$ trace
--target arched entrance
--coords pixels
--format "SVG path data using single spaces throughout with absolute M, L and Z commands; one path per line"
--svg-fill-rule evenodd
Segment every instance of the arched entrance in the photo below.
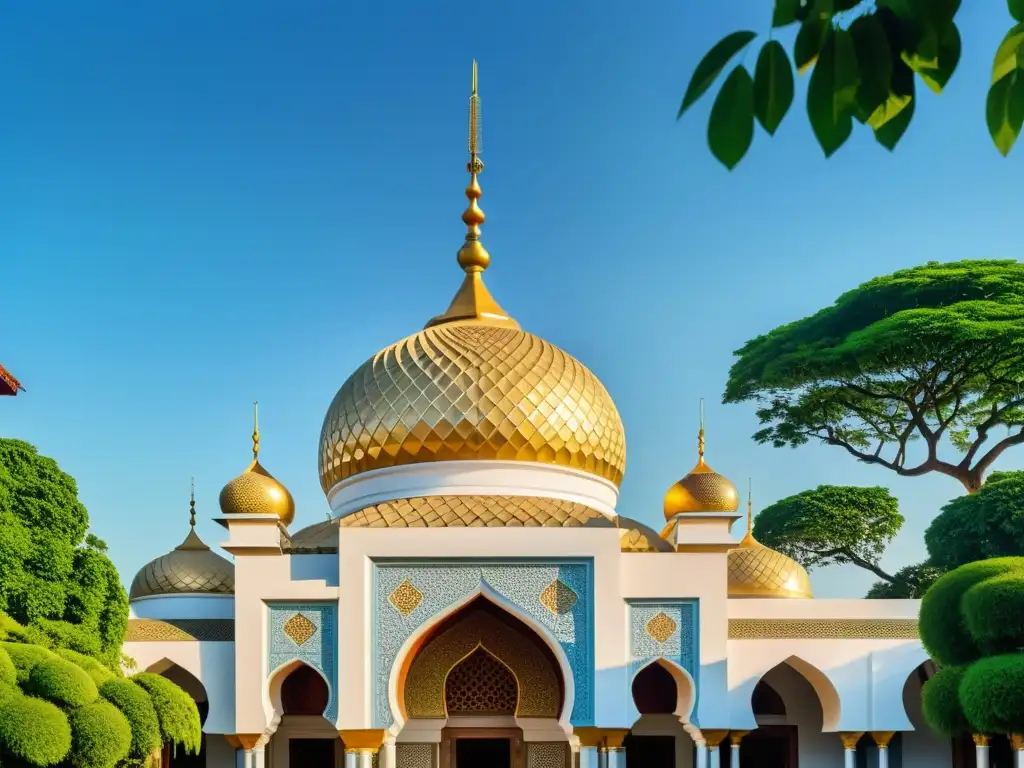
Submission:
M 753 690 L 751 701 L 757 728 L 746 736 L 741 743 L 741 764 L 746 768 L 799 768 L 799 755 L 836 755 L 838 738 L 834 732 L 839 722 L 840 704 L 837 692 L 826 676 L 812 665 L 796 657 L 791 657 L 765 673 Z M 721 750 L 724 767 L 728 765 L 728 750 Z
M 317 670 L 301 662 L 293 662 L 277 672 L 270 681 L 270 698 L 274 707 L 277 726 L 268 746 L 271 763 L 275 768 L 340 768 L 343 762 L 343 745 L 334 724 L 322 716 L 330 701 L 330 692 L 327 683 Z
M 176 684 L 194 700 L 198 709 L 201 723 L 205 725 L 209 712 L 209 702 L 205 688 L 199 679 L 182 667 L 165 659 L 149 667 L 147 671 L 161 676 Z M 161 755 L 161 768 L 206 768 L 210 749 L 209 740 L 205 732 L 202 734 L 200 752 L 196 755 L 189 755 L 182 749 L 176 749 L 171 745 L 164 746 Z M 217 737 L 218 743 L 223 739 Z
M 510 612 L 481 596 L 442 620 L 417 640 L 398 669 L 396 692 L 403 727 L 397 736 L 396 752 L 399 766 L 406 757 L 435 745 L 439 764 L 452 768 L 525 768 L 528 751 L 541 750 L 548 758 L 547 765 L 568 764 L 570 756 L 566 734 L 558 723 L 565 703 L 565 686 L 558 662 L 549 646 L 531 627 Z
M 640 716 L 633 725 L 625 741 L 627 768 L 691 768 L 694 762 L 694 746 L 692 740 L 683 727 L 683 722 L 689 722 L 696 695 L 692 681 L 680 668 L 660 658 L 642 668 L 633 679 L 631 690 L 634 704 Z

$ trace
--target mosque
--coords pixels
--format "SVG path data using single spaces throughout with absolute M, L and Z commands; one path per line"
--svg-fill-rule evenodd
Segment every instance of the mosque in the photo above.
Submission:
M 319 478 L 332 514 L 324 521 L 293 531 L 294 499 L 260 462 L 258 422 L 251 464 L 219 494 L 226 558 L 201 541 L 192 527 L 181 544 L 141 569 L 130 586 L 131 617 L 124 651 L 136 667 L 172 678 L 195 698 L 203 718 L 205 742 L 198 757 L 168 750 L 164 768 L 693 768 L 948 768 L 974 763 L 974 746 L 938 738 L 923 722 L 919 691 L 934 669 L 917 636 L 917 600 L 814 599 L 806 570 L 753 538 L 749 495 L 746 535 L 737 542 L 729 530 L 742 517 L 736 487 L 706 463 L 701 427 L 695 466 L 664 494 L 665 528 L 659 532 L 621 514 L 616 502 L 627 459 L 624 427 L 611 396 L 589 369 L 566 352 L 524 330 L 493 298 L 482 280 L 491 258 L 481 242 L 479 105 L 473 64 L 465 241 L 456 258 L 465 275 L 449 307 L 413 334 L 372 355 L 343 383 L 326 411 L 319 446 Z

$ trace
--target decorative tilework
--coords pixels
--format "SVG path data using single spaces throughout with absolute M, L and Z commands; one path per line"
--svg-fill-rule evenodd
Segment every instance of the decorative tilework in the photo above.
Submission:
M 526 746 L 527 758 L 527 768 L 564 768 L 567 764 L 567 752 L 568 744 L 564 742 L 528 742 Z
M 656 602 L 638 601 L 629 603 L 630 619 L 630 642 L 629 689 L 626 695 L 632 698 L 631 685 L 636 673 L 645 665 L 655 659 L 662 658 L 676 663 L 690 674 L 699 690 L 699 676 L 696 629 L 697 625 L 697 603 L 689 599 L 670 602 L 662 601 Z
M 919 639 L 917 619 L 729 619 L 729 639 Z
M 594 709 L 592 680 L 593 662 L 591 567 L 587 562 L 558 562 L 528 561 L 513 563 L 438 561 L 417 564 L 382 562 L 375 563 L 375 635 L 377 642 L 374 664 L 374 694 L 376 727 L 388 727 L 393 720 L 389 699 L 390 675 L 401 647 L 417 630 L 452 605 L 466 601 L 486 587 L 516 607 L 532 620 L 546 629 L 558 642 L 567 657 L 573 676 L 575 699 L 570 719 L 573 725 L 592 725 Z M 541 594 L 558 580 L 577 597 L 563 614 L 554 612 L 542 603 Z M 422 600 L 406 614 L 399 612 L 390 597 L 405 580 L 422 595 Z
M 402 743 L 396 745 L 396 760 L 397 768 L 432 768 L 435 745 L 431 744 L 422 744 Z
M 541 604 L 553 613 L 557 615 L 568 613 L 576 602 L 578 598 L 575 592 L 561 581 L 556 579 L 543 590 L 539 597 Z
M 269 638 L 268 673 L 292 661 L 298 660 L 318 670 L 328 682 L 329 701 L 324 717 L 333 723 L 336 719 L 338 710 L 336 669 L 337 658 L 336 606 L 325 604 L 279 604 L 269 605 Z

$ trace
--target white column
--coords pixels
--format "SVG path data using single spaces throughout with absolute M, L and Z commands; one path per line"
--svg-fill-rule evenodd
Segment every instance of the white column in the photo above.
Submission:
M 1014 768 L 1024 768 L 1024 734 L 1010 734 L 1010 740 L 1011 746 L 1014 752 Z
M 394 738 L 390 738 L 382 745 L 379 754 L 378 768 L 396 768 L 396 747 Z
M 579 750 L 579 768 L 599 768 L 599 755 L 597 746 L 581 746 Z
M 864 732 L 843 732 L 839 734 L 844 748 L 844 768 L 856 768 L 856 750 L 857 744 Z
M 708 750 L 705 742 L 695 742 L 696 752 L 696 768 L 709 768 L 708 759 Z
M 746 731 L 731 731 L 729 735 L 730 751 L 730 768 L 741 768 L 741 745 L 742 739 L 750 732 Z
M 360 768 L 358 760 L 359 755 L 355 752 L 350 750 L 345 750 L 344 759 L 344 768 Z
M 621 748 L 609 748 L 606 753 L 607 755 L 607 768 L 626 768 L 626 752 L 624 748 L 620 747 Z
M 235 768 L 247 768 L 246 763 L 246 750 L 239 748 L 235 748 Z
M 981 734 L 974 734 L 973 738 L 976 748 L 976 768 L 989 768 L 989 739 L 987 735 Z
M 878 768 L 889 768 L 889 762 L 888 758 L 889 752 L 889 745 L 895 733 L 890 731 L 878 732 L 872 732 L 872 736 L 878 749 Z

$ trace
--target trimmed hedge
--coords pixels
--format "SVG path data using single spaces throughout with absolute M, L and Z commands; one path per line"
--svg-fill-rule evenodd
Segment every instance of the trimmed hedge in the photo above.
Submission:
M 160 724 L 150 696 L 145 689 L 128 679 L 113 678 L 101 684 L 99 690 L 100 697 L 115 706 L 127 720 L 131 730 L 131 740 L 128 758 L 140 762 L 162 746 Z
M 962 598 L 965 592 L 985 579 L 1010 573 L 1024 571 L 1024 558 L 1007 557 L 991 559 L 968 564 L 946 574 L 937 580 L 923 597 L 920 610 L 919 627 L 921 641 L 933 660 L 944 666 L 957 666 L 971 663 L 981 657 L 982 651 L 971 636 L 961 609 Z
M 9 654 L 2 648 L 0 648 L 0 685 L 13 686 L 17 685 L 17 671 Z
M 55 658 L 51 651 L 41 646 L 23 644 L 11 642 L 1 642 L 0 647 L 6 651 L 15 667 L 17 675 L 17 683 L 22 686 L 27 682 L 32 668 L 41 661 Z
M 988 578 L 967 590 L 962 597 L 961 607 L 968 629 L 972 637 L 986 655 L 995 655 L 1014 652 L 1024 647 L 1024 571 Z
M 75 710 L 69 717 L 72 735 L 70 754 L 71 764 L 77 768 L 113 768 L 128 756 L 132 740 L 132 733 L 127 719 L 113 704 L 101 700 Z
M 98 686 L 116 676 L 113 672 L 96 659 L 77 652 L 73 650 L 63 648 L 55 651 L 56 655 L 65 660 L 74 664 L 82 669 L 93 679 L 94 683 Z
M 926 681 L 922 689 L 922 708 L 926 719 L 933 729 L 950 738 L 974 732 L 964 713 L 959 697 L 959 689 L 966 671 L 966 667 L 942 667 L 931 678 Z
M 24 686 L 25 692 L 47 700 L 66 708 L 75 708 L 84 706 L 96 700 L 98 696 L 96 685 L 86 672 L 68 661 L 57 658 L 42 660 L 32 668 L 27 682 Z
M 0 753 L 41 768 L 58 764 L 67 756 L 71 745 L 71 731 L 67 717 L 54 705 L 40 699 L 19 695 L 0 702 Z
M 140 673 L 131 678 L 149 694 L 159 721 L 163 742 L 169 744 L 181 744 L 189 755 L 197 755 L 201 747 L 202 730 L 199 712 L 195 702 L 187 693 L 167 679 L 152 673 Z
M 1019 733 L 1024 722 L 1024 653 L 1012 653 L 981 659 L 970 666 L 965 673 L 959 689 L 959 695 L 966 717 L 980 732 L 1002 734 Z

